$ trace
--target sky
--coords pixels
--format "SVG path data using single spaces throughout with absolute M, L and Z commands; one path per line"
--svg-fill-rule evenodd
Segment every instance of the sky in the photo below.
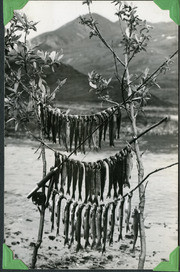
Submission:
M 82 5 L 82 1 L 29 1 L 26 5 L 21 11 L 25 13 L 31 21 L 39 22 L 37 26 L 38 32 L 32 32 L 29 36 L 29 38 L 33 38 L 35 36 L 48 31 L 54 30 L 80 16 L 88 13 L 87 5 Z M 162 21 L 167 22 L 171 21 L 168 11 L 164 11 L 159 8 L 153 1 L 130 1 L 138 7 L 137 12 L 141 19 L 145 19 L 150 22 L 156 23 Z M 117 16 L 114 15 L 116 11 L 115 5 L 111 3 L 113 1 L 93 1 L 91 8 L 92 12 L 97 13 L 105 17 L 114 22 L 117 21 Z

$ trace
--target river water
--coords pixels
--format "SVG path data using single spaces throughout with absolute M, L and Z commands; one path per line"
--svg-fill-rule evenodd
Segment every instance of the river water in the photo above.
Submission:
M 4 219 L 6 244 L 12 248 L 16 255 L 29 266 L 32 253 L 31 243 L 36 241 L 38 226 L 39 215 L 36 207 L 26 197 L 29 192 L 34 188 L 37 182 L 41 179 L 42 171 L 42 161 L 37 159 L 39 152 L 34 153 L 39 145 L 30 141 L 6 139 L 5 152 L 5 215 Z M 153 268 L 163 260 L 168 260 L 170 252 L 177 246 L 178 240 L 178 234 L 177 230 L 178 226 L 178 167 L 174 166 L 163 171 L 157 173 L 148 178 L 148 184 L 146 189 L 145 218 L 147 253 L 145 268 Z M 57 253 L 62 255 L 65 251 L 68 254 L 68 250 L 64 251 L 58 248 L 58 239 L 52 246 L 52 241 L 48 240 L 49 229 L 49 216 L 46 216 L 45 227 L 45 234 L 38 263 L 38 267 L 44 268 L 72 268 L 76 269 L 93 268 L 91 269 L 100 268 L 105 269 L 112 268 L 116 269 L 137 268 L 138 252 L 135 258 L 129 255 L 129 252 L 124 252 L 126 260 L 129 257 L 128 266 L 126 261 L 120 263 L 118 259 L 116 244 L 114 248 L 108 249 L 108 254 L 112 255 L 113 259 L 104 260 L 104 264 L 100 265 L 100 261 L 98 261 L 99 267 L 95 261 L 96 253 L 91 252 L 92 264 L 90 262 L 81 263 L 82 255 L 78 257 L 76 262 L 69 261 L 64 267 L 61 262 L 58 267 L 56 258 L 58 258 Z M 177 148 L 177 137 L 169 136 L 154 136 L 144 137 L 141 146 L 142 153 L 145 172 L 145 176 L 150 172 L 161 167 L 164 167 L 178 161 Z M 116 153 L 119 149 L 115 148 L 99 152 L 91 152 L 86 155 L 79 155 L 78 159 L 83 159 L 87 161 L 95 161 L 107 157 Z M 134 158 L 134 164 L 131 183 L 131 188 L 137 185 L 137 173 L 136 162 Z M 47 149 L 47 160 L 48 170 L 54 163 L 54 157 L 51 151 Z M 132 208 L 138 205 L 138 189 L 134 193 L 132 201 Z M 140 247 L 139 240 L 137 243 L 137 251 Z M 57 264 L 53 267 L 52 260 Z M 116 259 L 117 266 L 113 267 Z M 56 247 L 55 252 L 51 249 Z M 51 260 L 51 267 L 50 265 L 49 256 Z

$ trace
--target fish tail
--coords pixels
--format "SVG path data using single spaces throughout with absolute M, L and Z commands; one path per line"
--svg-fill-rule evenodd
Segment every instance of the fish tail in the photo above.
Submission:
M 82 197 L 80 193 L 79 195 L 79 199 L 77 199 L 82 201 Z
M 64 190 L 62 186 L 60 189 L 60 191 L 63 195 L 64 194 Z
M 113 237 L 111 236 L 109 241 L 109 245 L 113 244 Z
M 59 234 L 59 228 L 57 228 L 56 235 L 57 237 Z
M 93 241 L 91 247 L 92 250 L 96 245 L 96 241 Z
M 101 250 L 101 243 L 102 242 L 98 241 L 96 247 L 97 250 Z
M 132 252 L 133 251 L 134 253 L 135 249 L 135 244 L 133 244 Z
M 76 200 L 75 199 L 75 192 L 73 192 L 72 199 Z
M 66 236 L 64 243 L 64 245 L 68 244 L 68 242 L 69 242 L 67 237 Z
M 121 239 L 122 241 L 122 233 L 120 233 L 118 237 L 118 243 Z
M 76 251 L 77 253 L 80 249 L 84 249 L 83 248 L 81 244 L 77 244 Z
M 70 249 L 72 244 L 70 243 L 69 242 L 68 249 Z
M 106 253 L 106 249 L 104 244 L 102 251 L 102 255 L 105 251 Z
M 107 197 L 109 197 L 110 199 L 111 195 L 110 190 L 107 195 Z
M 90 246 L 90 244 L 88 240 L 85 242 L 85 248 L 88 246 Z
M 92 203 L 92 197 L 90 195 L 88 201 Z
M 68 188 L 66 194 L 69 194 L 70 196 L 70 188 Z

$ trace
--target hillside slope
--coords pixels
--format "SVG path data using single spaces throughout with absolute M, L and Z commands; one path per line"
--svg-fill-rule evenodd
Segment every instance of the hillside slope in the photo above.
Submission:
M 112 55 L 96 36 L 89 40 L 89 32 L 88 28 L 80 23 L 80 19 L 78 18 L 54 31 L 48 32 L 35 37 L 32 41 L 33 44 L 38 44 L 40 49 L 50 51 L 63 49 L 64 55 L 63 62 L 72 66 L 81 73 L 82 80 L 78 79 L 77 72 L 75 79 L 73 73 L 73 77 L 78 83 L 73 82 L 79 89 L 86 89 L 86 83 L 80 86 L 80 82 L 86 82 L 84 75 L 93 70 L 95 70 L 107 77 L 112 77 L 115 81 L 114 72 L 114 65 Z M 177 26 L 172 22 L 168 23 L 162 23 L 150 24 L 154 27 L 151 32 L 152 37 L 147 49 L 147 53 L 145 52 L 138 54 L 131 64 L 130 68 L 133 74 L 143 71 L 146 67 L 150 67 L 150 71 L 154 71 L 170 54 L 177 50 Z M 158 96 L 160 100 L 165 102 L 165 104 L 171 103 L 177 105 L 177 55 L 174 59 L 174 63 L 169 72 L 165 75 L 161 75 L 159 79 L 159 83 L 163 90 L 152 90 L 153 94 Z M 122 35 L 120 31 L 118 22 L 114 23 L 103 17 L 97 14 L 93 14 L 103 35 L 111 45 L 113 39 L 113 47 L 120 57 L 123 58 L 123 49 L 121 43 Z M 53 83 L 56 79 L 53 74 L 50 81 Z M 122 73 L 122 66 L 118 67 L 120 74 Z M 76 90 L 77 97 L 82 97 Z M 114 90 L 115 97 L 118 90 Z M 116 83 L 112 83 L 115 87 Z M 90 100 L 93 99 L 91 96 Z

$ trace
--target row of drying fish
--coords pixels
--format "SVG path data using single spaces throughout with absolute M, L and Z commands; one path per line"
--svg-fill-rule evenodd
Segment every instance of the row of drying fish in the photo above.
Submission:
M 132 154 L 131 149 L 127 149 L 123 152 L 120 152 L 113 156 L 94 162 L 83 162 L 72 159 L 67 158 L 67 156 L 55 152 L 55 161 L 54 168 L 59 167 L 58 171 L 52 177 L 49 182 L 46 203 L 47 201 L 47 205 L 53 190 L 54 189 L 60 193 L 70 196 L 73 200 L 83 200 L 86 204 L 88 200 L 91 203 L 95 202 L 98 204 L 99 201 L 103 201 L 104 197 L 116 199 L 118 196 L 123 194 L 123 187 L 128 186 L 130 189 L 130 182 L 132 167 Z M 50 170 L 54 169 L 52 167 Z
M 130 231 L 129 224 L 131 213 L 131 202 L 132 194 L 129 194 L 125 199 L 121 198 L 119 202 L 116 201 L 105 204 L 97 205 L 96 203 L 78 204 L 78 202 L 74 202 L 70 199 L 66 201 L 63 213 L 64 235 L 64 245 L 71 247 L 76 240 L 76 252 L 83 248 L 82 243 L 82 235 L 84 239 L 84 248 L 90 247 L 98 250 L 104 252 L 106 251 L 106 246 L 107 240 L 111 246 L 114 240 L 114 235 L 116 224 L 115 223 L 116 219 L 118 223 L 118 241 L 123 240 L 122 233 L 124 220 L 126 227 L 126 233 Z M 139 211 L 135 208 L 132 216 L 133 218 L 133 231 L 134 235 L 133 250 L 135 249 L 135 246 L 138 235 L 139 225 Z M 57 220 L 57 235 L 59 234 L 60 224 L 61 207 L 61 203 L 64 197 L 63 195 L 60 195 L 57 202 L 57 214 L 56 212 Z M 56 213 L 53 209 L 51 213 Z M 53 224 L 52 231 L 54 228 L 54 222 Z M 54 214 L 53 219 L 54 221 Z M 51 220 L 52 222 L 52 215 Z
M 47 135 L 48 139 L 53 141 L 54 143 L 58 142 L 65 147 L 66 151 L 72 151 L 73 147 L 76 151 L 85 152 L 86 151 L 85 147 L 89 146 L 90 149 L 94 148 L 95 149 L 101 148 L 102 140 L 106 140 L 107 131 L 109 131 L 109 142 L 110 146 L 114 146 L 114 139 L 120 139 L 121 115 L 120 108 L 116 107 L 111 107 L 103 111 L 96 114 L 90 115 L 84 115 L 80 116 L 76 115 L 68 115 L 61 112 L 60 109 L 50 107 L 44 107 L 40 103 L 40 114 L 43 127 L 45 135 Z M 94 134 L 93 131 L 99 126 L 100 126 Z M 84 140 L 91 134 L 87 141 Z M 82 142 L 83 144 L 78 149 L 78 147 Z

